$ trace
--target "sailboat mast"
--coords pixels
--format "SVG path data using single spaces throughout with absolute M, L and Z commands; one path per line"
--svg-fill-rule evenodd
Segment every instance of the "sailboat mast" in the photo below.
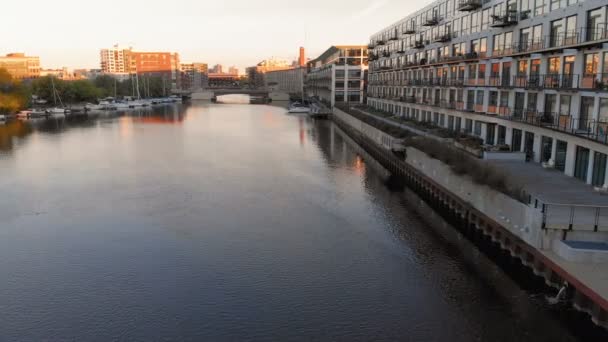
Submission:
M 139 86 L 139 81 L 138 74 L 135 75 L 136 81 L 137 96 L 138 100 L 141 99 L 140 91 Z

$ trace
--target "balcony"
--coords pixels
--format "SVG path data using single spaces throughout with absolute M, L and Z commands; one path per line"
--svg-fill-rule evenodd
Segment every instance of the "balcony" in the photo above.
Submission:
M 425 46 L 425 42 L 422 40 L 416 40 L 413 44 L 413 46 L 412 47 L 416 49 L 423 49 Z
M 403 31 L 404 36 L 405 35 L 409 35 L 417 33 L 416 32 L 415 28 L 408 28 Z
M 386 44 L 386 42 L 382 40 L 380 40 L 376 42 L 377 47 L 378 46 L 382 46 Z
M 442 100 L 441 100 L 439 105 L 441 108 L 450 109 L 457 109 L 456 103 L 452 101 Z
M 371 50 L 375 48 L 375 45 L 372 43 L 371 43 L 367 45 L 368 49 Z
M 548 44 L 547 48 L 558 48 L 566 46 L 574 45 L 579 44 L 581 39 L 582 35 L 580 30 L 574 30 L 568 31 L 563 33 L 547 36 Z
M 406 96 L 402 98 L 402 102 L 409 103 L 416 103 L 416 99 L 417 100 L 415 96 Z
M 440 19 L 438 16 L 434 16 L 432 17 L 426 18 L 424 22 L 423 21 L 422 26 L 426 26 L 429 27 L 438 25 L 440 21 Z
M 490 23 L 490 27 L 500 28 L 502 27 L 506 27 L 514 25 L 516 25 L 518 21 L 517 15 L 517 11 L 508 11 L 506 12 L 501 14 L 495 15 L 491 15 L 492 22 Z
M 436 42 L 447 42 L 451 41 L 452 37 L 451 34 L 447 33 L 445 34 L 437 35 L 434 39 L 433 41 Z
M 508 88 L 512 86 L 510 77 L 503 77 L 495 75 L 491 75 L 489 78 L 489 86 L 493 87 L 497 87 Z
M 579 88 L 586 89 L 602 91 L 608 91 L 608 74 L 604 74 L 600 73 L 601 74 L 584 74 L 581 79 Z
M 578 89 L 580 84 L 582 89 L 587 83 L 590 87 L 594 87 L 595 76 L 585 79 L 584 76 L 581 83 L 580 75 L 558 74 L 548 74 L 546 75 L 534 75 L 526 76 L 522 75 L 514 76 L 512 82 L 512 87 L 534 89 L 538 90 L 543 89 L 560 89 L 567 90 Z M 596 88 L 589 88 L 594 89 Z
M 608 23 L 601 23 L 593 27 L 591 27 L 585 28 L 585 41 L 588 42 L 592 42 L 597 41 L 604 40 L 608 39 Z
M 388 51 L 383 51 L 382 54 L 383 57 L 390 57 L 391 55 L 392 54 Z
M 482 3 L 481 0 L 460 0 L 457 5 L 457 9 L 458 11 L 467 12 L 473 11 L 482 7 Z

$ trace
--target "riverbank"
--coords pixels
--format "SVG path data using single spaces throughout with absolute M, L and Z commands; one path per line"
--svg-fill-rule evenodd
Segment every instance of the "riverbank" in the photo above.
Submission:
M 497 253 L 506 253 L 516 263 L 520 263 L 531 272 L 530 278 L 539 277 L 553 289 L 550 293 L 554 295 L 565 286 L 565 295 L 560 299 L 569 303 L 575 308 L 590 315 L 595 324 L 608 328 L 608 292 L 606 288 L 607 280 L 597 276 L 598 268 L 605 271 L 605 264 L 594 264 L 595 272 L 583 272 L 586 263 L 566 263 L 555 251 L 566 241 L 559 234 L 559 229 L 552 229 L 546 223 L 560 219 L 557 215 L 551 217 L 545 207 L 539 207 L 536 200 L 525 204 L 517 201 L 485 185 L 476 184 L 469 176 L 455 174 L 448 165 L 413 147 L 406 147 L 406 158 L 394 154 L 392 149 L 379 143 L 376 137 L 359 128 L 363 121 L 335 107 L 333 117 L 335 122 L 346 131 L 376 159 L 391 171 L 401 176 L 408 185 L 412 189 L 451 223 L 463 230 L 472 240 L 487 241 Z

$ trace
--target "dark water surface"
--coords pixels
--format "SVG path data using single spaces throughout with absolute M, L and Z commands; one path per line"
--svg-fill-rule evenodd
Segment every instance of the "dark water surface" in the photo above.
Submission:
M 412 211 L 402 192 L 390 192 L 381 173 L 362 160 L 331 122 L 314 122 L 305 117 L 287 115 L 284 109 L 272 106 L 210 105 L 175 107 L 71 121 L 55 120 L 0 126 L 0 341 L 291 341 L 295 340 L 456 341 L 575 341 L 539 300 L 517 288 L 499 269 L 483 261 L 470 263 L 457 246 L 460 242 L 448 242 Z

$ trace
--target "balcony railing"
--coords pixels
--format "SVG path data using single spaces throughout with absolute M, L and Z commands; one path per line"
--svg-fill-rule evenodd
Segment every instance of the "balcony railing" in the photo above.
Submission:
M 390 57 L 391 55 L 391 53 L 387 51 L 383 51 L 382 54 L 383 57 Z
M 425 42 L 422 40 L 416 40 L 413 44 L 413 46 L 412 47 L 416 49 L 421 49 L 425 47 Z
M 441 19 L 437 16 L 433 16 L 433 17 L 426 18 L 422 24 L 422 26 L 434 26 L 438 25 Z
M 376 43 L 377 46 L 381 46 L 385 45 L 385 42 L 382 40 L 378 40 Z
M 442 34 L 435 36 L 434 41 L 435 42 L 448 42 L 452 39 L 452 35 L 448 33 L 444 33 L 446 34 Z
M 457 6 L 457 10 L 460 11 L 473 11 L 477 9 L 482 7 L 482 4 L 481 0 L 462 0 L 458 2 Z
M 452 109 L 456 109 L 456 103 L 451 101 L 443 100 L 440 101 L 440 106 L 441 108 Z
M 415 28 L 408 28 L 404 30 L 403 33 L 405 35 L 415 34 L 416 32 Z
M 518 15 L 517 11 L 510 10 L 496 15 L 491 15 L 492 20 L 490 24 L 491 27 L 508 27 L 506 26 L 516 25 L 518 21 Z

